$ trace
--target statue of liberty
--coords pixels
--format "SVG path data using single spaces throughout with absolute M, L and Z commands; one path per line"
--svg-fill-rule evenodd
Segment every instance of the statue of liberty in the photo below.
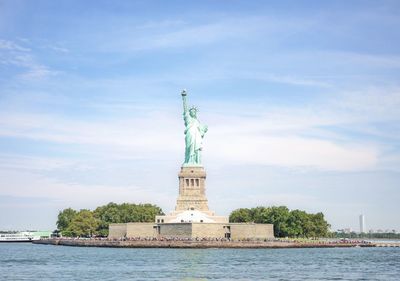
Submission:
M 203 138 L 208 129 L 207 125 L 202 125 L 197 118 L 197 114 L 198 110 L 195 106 L 188 109 L 186 99 L 187 93 L 184 89 L 181 94 L 183 101 L 183 115 L 185 126 L 185 160 L 183 166 L 201 166 L 201 160 L 202 144 Z

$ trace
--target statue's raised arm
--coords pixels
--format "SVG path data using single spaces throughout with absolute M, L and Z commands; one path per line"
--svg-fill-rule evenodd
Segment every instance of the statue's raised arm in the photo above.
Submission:
M 181 92 L 183 103 L 183 107 L 184 113 L 186 113 L 188 109 L 187 108 L 187 103 L 186 99 L 187 93 L 185 89 Z
M 201 166 L 201 159 L 202 141 L 204 136 L 208 129 L 206 125 L 202 125 L 197 118 L 197 113 L 198 111 L 196 107 L 192 107 L 188 109 L 186 97 L 187 97 L 187 93 L 185 89 L 181 92 L 183 103 L 183 116 L 185 123 L 185 160 L 183 166 Z

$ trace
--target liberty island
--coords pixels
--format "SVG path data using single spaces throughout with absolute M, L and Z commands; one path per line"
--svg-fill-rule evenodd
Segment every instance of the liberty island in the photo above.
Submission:
M 187 102 L 188 93 L 185 89 L 181 93 L 183 105 L 183 117 L 185 128 L 184 132 L 185 136 L 185 148 L 184 161 L 178 176 L 179 182 L 179 193 L 176 205 L 175 210 L 167 215 L 156 216 L 154 223 L 140 223 L 110 224 L 109 229 L 109 238 L 136 237 L 171 238 L 199 239 L 203 238 L 244 240 L 245 239 L 256 239 L 263 240 L 273 238 L 273 224 L 239 223 L 229 223 L 229 217 L 225 216 L 217 216 L 213 211 L 209 210 L 205 189 L 206 181 L 206 172 L 202 164 L 203 139 L 209 128 L 200 122 L 197 115 L 198 111 L 196 107 L 188 107 Z
M 230 221 L 228 216 L 219 216 L 209 209 L 206 193 L 206 172 L 202 162 L 203 140 L 209 128 L 200 122 L 198 115 L 198 108 L 187 106 L 187 90 L 181 92 L 183 107 L 183 114 L 185 142 L 184 159 L 178 174 L 178 196 L 174 210 L 165 216 L 161 209 L 145 222 L 139 222 L 135 220 L 120 222 L 111 222 L 107 224 L 108 230 L 108 238 L 88 239 L 46 239 L 33 242 L 39 244 L 94 247 L 122 247 L 145 248 L 268 248 L 312 248 L 335 247 L 373 247 L 377 245 L 364 241 L 334 241 L 275 239 L 273 223 L 255 223 L 256 219 L 244 220 L 234 212 L 230 213 L 233 220 Z M 324 222 L 323 227 L 329 226 L 324 220 L 321 212 L 314 216 Z M 304 214 L 295 210 L 299 222 Z M 277 232 L 277 237 L 284 237 L 281 232 Z M 84 210 L 86 216 L 90 216 L 90 211 Z M 75 211 L 68 209 L 66 213 Z M 78 236 L 81 234 L 72 234 L 72 236 Z M 279 206 L 276 210 L 283 209 Z M 251 213 L 255 210 L 247 210 Z

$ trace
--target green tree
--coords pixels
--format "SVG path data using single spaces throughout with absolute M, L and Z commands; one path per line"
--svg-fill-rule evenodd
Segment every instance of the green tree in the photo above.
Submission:
M 164 215 L 164 212 L 163 214 L 162 209 L 155 205 L 149 204 L 139 204 L 138 207 L 140 215 L 139 217 L 139 221 L 142 222 L 151 222 L 155 220 L 155 216 L 158 215 Z
M 329 228 L 330 226 L 324 218 L 323 213 L 310 214 L 300 210 L 294 210 L 290 211 L 286 206 L 274 206 L 270 207 L 258 207 L 249 209 L 245 208 L 237 209 L 231 212 L 230 217 L 230 222 L 245 222 L 266 223 L 274 225 L 274 233 L 275 237 L 325 237 L 329 236 Z
M 271 208 L 259 206 L 260 207 L 257 207 L 250 209 L 250 211 L 252 218 L 251 222 L 252 221 L 256 223 L 272 223 L 269 221 L 270 217 Z
M 251 210 L 246 208 L 242 208 L 240 209 L 235 210 L 230 214 L 229 219 L 229 221 L 232 222 L 238 223 L 251 222 L 253 219 L 253 217 L 251 213 Z
M 62 211 L 60 211 L 58 215 L 58 219 L 56 223 L 57 225 L 58 230 L 62 232 L 66 230 L 75 216 L 76 216 L 77 212 L 71 208 L 67 208 Z
M 288 236 L 291 237 L 304 237 L 305 235 L 305 231 L 306 231 L 305 227 L 307 224 L 309 219 L 309 215 L 304 211 L 298 210 L 292 210 L 289 215 L 288 222 L 287 220 L 288 226 Z
M 70 208 L 64 210 L 59 212 L 57 223 L 58 230 L 60 230 L 64 236 L 86 236 L 94 234 L 104 236 L 108 236 L 108 228 L 110 223 L 146 222 L 153 222 L 156 215 L 164 215 L 164 214 L 161 208 L 155 205 L 149 204 L 132 204 L 128 203 L 118 204 L 111 202 L 109 204 L 97 207 L 92 213 L 90 210 L 82 210 L 78 212 Z
M 268 218 L 263 222 L 261 223 L 272 223 L 274 226 L 274 235 L 277 237 L 287 237 L 289 234 L 288 228 L 289 210 L 286 206 L 278 206 L 280 207 L 272 206 L 274 207 L 270 207 L 269 218 Z
M 310 228 L 311 230 L 309 234 L 308 232 L 308 237 L 327 237 L 329 234 L 329 230 L 330 226 L 326 220 L 325 221 L 323 213 L 320 212 L 315 214 L 310 214 L 311 227 Z
M 99 220 L 95 218 L 93 213 L 89 210 L 82 209 L 84 210 L 80 210 L 72 220 L 67 229 L 67 231 L 71 233 L 74 236 L 82 236 L 86 237 L 90 236 L 98 234 L 96 233 L 97 229 L 99 225 Z
M 132 204 L 126 203 L 120 204 L 112 203 L 96 208 L 93 215 L 101 221 L 97 230 L 99 235 L 104 236 L 108 236 L 108 228 L 110 223 L 117 223 L 140 222 L 153 222 L 156 215 L 163 215 L 162 209 L 156 205 L 148 204 Z

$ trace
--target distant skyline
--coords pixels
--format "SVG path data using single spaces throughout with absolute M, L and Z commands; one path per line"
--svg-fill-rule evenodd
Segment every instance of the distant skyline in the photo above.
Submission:
M 184 87 L 189 91 L 188 102 L 199 107 L 199 120 L 209 127 L 204 143 L 203 161 L 207 172 L 206 190 L 210 208 L 222 216 L 239 207 L 285 205 L 290 208 L 324 213 L 333 230 L 345 228 L 359 229 L 359 214 L 365 215 L 367 229 L 400 229 L 400 47 L 400 1 L 195 1 L 40 1 L 0 0 L 0 229 L 54 229 L 58 212 L 65 208 L 92 208 L 110 202 L 155 203 L 167 213 L 173 210 L 178 194 L 177 174 L 184 159 L 184 130 L 180 92 Z

